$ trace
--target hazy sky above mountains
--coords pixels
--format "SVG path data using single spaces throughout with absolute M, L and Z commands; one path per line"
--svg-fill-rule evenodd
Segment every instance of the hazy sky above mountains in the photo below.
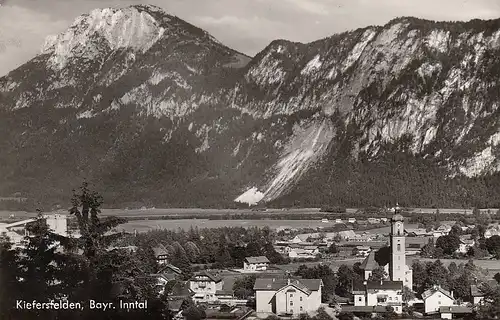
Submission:
M 383 25 L 393 18 L 400 16 L 413 16 L 435 20 L 460 20 L 500 18 L 500 0 L 141 0 L 0 0 L 0 33 L 0 76 L 30 59 L 39 52 L 46 36 L 59 33 L 66 29 L 77 16 L 96 8 L 144 3 L 158 5 L 166 11 L 206 30 L 228 46 L 250 55 L 254 55 L 274 39 L 285 39 L 304 42 L 316 40 L 336 33 L 369 25 Z

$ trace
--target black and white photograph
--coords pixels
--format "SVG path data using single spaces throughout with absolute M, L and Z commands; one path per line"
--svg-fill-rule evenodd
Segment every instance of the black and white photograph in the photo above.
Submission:
M 500 319 L 500 0 L 0 0 L 0 320 L 384 320 L 445 319 L 481 320 Z

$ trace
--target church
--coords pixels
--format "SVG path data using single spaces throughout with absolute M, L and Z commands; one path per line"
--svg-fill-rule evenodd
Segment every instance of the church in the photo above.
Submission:
M 390 239 L 390 251 L 391 253 L 389 265 L 384 266 L 385 271 L 388 276 L 386 280 L 374 281 L 369 279 L 374 270 L 380 267 L 375 260 L 375 253 L 373 250 L 363 262 L 360 267 L 363 271 L 364 277 L 364 281 L 353 284 L 352 293 L 354 297 L 354 306 L 359 307 L 392 306 L 394 310 L 398 314 L 402 313 L 402 306 L 403 304 L 402 293 L 404 286 L 412 289 L 413 283 L 413 276 L 411 268 L 406 263 L 406 257 L 404 227 L 404 220 L 402 215 L 400 214 L 401 210 L 397 207 L 391 220 Z

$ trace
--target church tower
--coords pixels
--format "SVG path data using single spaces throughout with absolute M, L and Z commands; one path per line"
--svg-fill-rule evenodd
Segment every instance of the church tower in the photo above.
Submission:
M 406 260 L 406 252 L 404 230 L 404 221 L 403 217 L 400 213 L 399 207 L 396 207 L 395 211 L 395 215 L 391 218 L 391 232 L 390 236 L 391 252 L 391 256 L 389 268 L 389 274 L 390 280 L 395 281 L 401 281 L 405 283 L 409 280 L 405 280 L 407 271 Z

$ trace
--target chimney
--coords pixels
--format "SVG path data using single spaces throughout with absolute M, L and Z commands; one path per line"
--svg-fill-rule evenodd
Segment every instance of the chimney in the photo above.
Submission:
M 275 278 L 272 278 L 272 282 L 275 282 Z
M 452 311 L 452 307 L 450 305 L 449 310 L 450 311 Z
M 450 296 L 451 294 L 452 299 L 454 299 L 454 294 L 453 296 L 454 292 L 452 291 L 454 290 L 450 291 Z
M 287 279 L 287 284 L 290 285 L 290 278 Z
M 383 284 L 383 280 L 381 278 L 380 283 L 381 287 Z

